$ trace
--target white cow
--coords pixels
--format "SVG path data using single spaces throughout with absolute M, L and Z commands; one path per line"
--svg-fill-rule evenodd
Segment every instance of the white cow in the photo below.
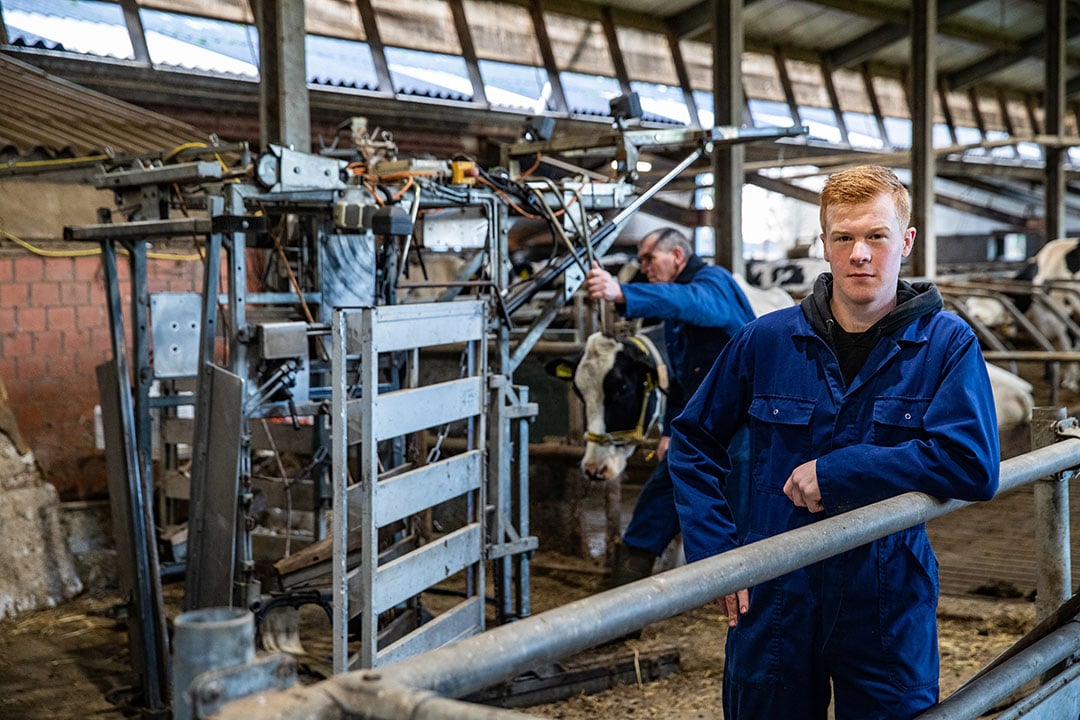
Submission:
M 795 301 L 785 290 L 779 287 L 772 287 L 765 289 L 751 285 L 743 276 L 735 275 L 734 279 L 747 298 L 756 318 L 774 310 L 794 305 Z
M 1021 377 L 990 363 L 986 363 L 987 370 L 990 378 L 999 428 L 1005 428 L 1029 422 L 1034 405 L 1033 386 Z
M 1072 338 L 1067 326 L 1060 316 L 1050 311 L 1042 303 L 1034 302 L 1025 296 L 1017 296 L 1015 303 L 1017 308 L 1051 344 L 1056 350 L 1071 351 L 1076 349 L 1076 339 Z M 997 298 L 981 296 L 971 296 L 962 301 L 968 315 L 1004 337 L 1015 338 L 1020 334 L 1016 319 Z M 1080 390 L 1080 363 L 1070 362 L 1064 364 L 1060 384 L 1064 388 L 1074 391 Z M 1051 293 L 1051 299 L 1058 299 Z

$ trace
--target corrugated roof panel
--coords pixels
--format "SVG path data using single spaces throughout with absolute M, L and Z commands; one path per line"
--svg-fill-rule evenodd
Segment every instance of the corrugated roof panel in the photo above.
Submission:
M 3 16 L 11 41 L 32 46 L 39 43 L 69 51 L 125 59 L 133 58 L 133 50 L 121 8 L 118 4 L 85 0 L 7 0 L 3 4 Z
M 19 155 L 26 156 L 39 152 L 54 155 L 73 155 L 96 154 L 109 150 L 116 152 L 149 152 L 168 149 L 187 142 L 208 142 L 208 135 L 191 126 L 109 97 L 47 74 L 36 68 L 0 54 L 0 97 L 4 98 L 5 112 L 0 113 L 0 146 L 16 149 Z
M 160 65 L 253 77 L 258 76 L 258 32 L 252 25 L 143 9 L 140 11 L 148 47 L 153 63 Z

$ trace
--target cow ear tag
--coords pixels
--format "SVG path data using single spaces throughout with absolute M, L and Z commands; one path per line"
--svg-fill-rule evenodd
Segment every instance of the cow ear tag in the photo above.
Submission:
M 557 378 L 564 379 L 573 379 L 573 369 L 570 364 L 563 362 L 557 365 L 555 369 L 555 374 Z

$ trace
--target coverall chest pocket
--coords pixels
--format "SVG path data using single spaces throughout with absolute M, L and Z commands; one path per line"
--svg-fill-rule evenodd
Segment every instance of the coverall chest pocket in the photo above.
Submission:
M 879 397 L 874 399 L 873 416 L 873 443 L 880 446 L 894 446 L 911 440 L 925 438 L 925 416 L 930 404 L 930 399 L 901 397 Z
M 771 395 L 759 395 L 752 400 L 749 410 L 751 418 L 751 450 L 753 454 L 752 476 L 755 487 L 768 492 L 782 494 L 784 484 L 792 468 L 809 459 L 812 445 L 812 434 L 810 423 L 814 408 L 814 401 L 804 399 Z

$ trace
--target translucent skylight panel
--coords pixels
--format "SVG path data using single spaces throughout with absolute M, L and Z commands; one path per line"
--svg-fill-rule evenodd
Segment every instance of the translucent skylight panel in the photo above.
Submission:
M 152 62 L 157 65 L 180 67 L 219 73 L 258 77 L 258 33 L 253 25 L 144 9 L 140 13 Z
M 842 137 L 834 112 L 830 109 L 806 106 L 799 106 L 799 112 L 804 126 L 808 127 L 808 138 L 827 142 L 833 144 L 838 144 L 842 143 Z
M 946 147 L 953 144 L 952 136 L 947 125 L 940 123 L 935 123 L 932 130 L 932 146 L 936 148 L 942 147 Z
M 553 109 L 550 103 L 551 87 L 545 68 L 486 60 L 479 60 L 479 66 L 488 101 L 493 105 L 538 113 Z
M 959 126 L 955 127 L 958 143 L 962 145 L 972 145 L 980 143 L 983 141 L 982 135 L 978 129 L 973 127 Z M 985 155 L 985 150 L 981 148 L 976 148 L 965 152 L 976 155 Z
M 1042 147 L 1036 143 L 1026 142 L 1019 142 L 1016 146 L 1019 156 L 1022 160 L 1043 161 L 1043 156 Z M 1080 157 L 1080 151 L 1076 148 L 1069 148 L 1069 155 L 1074 164 L 1079 164 L 1076 158 Z
M 755 127 L 773 126 L 778 127 L 789 127 L 794 125 L 789 106 L 785 103 L 770 100 L 750 99 L 748 103 Z
M 306 59 L 308 80 L 314 83 L 353 87 L 373 90 L 378 88 L 377 75 L 369 46 L 362 42 L 309 34 L 305 39 Z
M 711 92 L 700 90 L 694 90 L 693 95 L 698 111 L 699 122 L 702 128 L 710 128 L 714 126 L 714 98 Z
M 395 92 L 405 94 L 417 95 L 456 100 L 470 100 L 473 95 L 473 88 L 467 73 L 465 61 L 462 57 L 396 47 L 386 47 L 385 52 Z
M 677 123 L 685 126 L 690 124 L 690 114 L 685 102 L 684 94 L 680 88 L 668 85 L 636 81 L 631 81 L 631 89 L 639 94 L 640 101 L 643 112 L 643 119 L 669 123 Z
M 893 148 L 902 149 L 907 149 L 911 148 L 912 126 L 910 119 L 887 116 L 883 119 L 889 143 Z
M 577 114 L 606 116 L 610 115 L 610 100 L 622 94 L 617 79 L 610 77 L 570 72 L 561 72 L 560 77 L 567 103 L 571 113 Z
M 884 143 L 876 118 L 870 114 L 858 112 L 844 112 L 843 116 L 845 124 L 848 130 L 848 139 L 852 147 L 863 149 L 883 149 Z
M 1013 159 L 1017 157 L 1017 152 L 1013 145 L 997 147 L 989 149 L 992 157 L 1007 159 Z M 1011 136 L 1007 132 L 996 130 L 987 130 L 986 135 L 986 141 L 999 141 L 1008 139 Z
M 43 43 L 49 49 L 61 49 L 72 52 L 127 59 L 135 57 L 121 6 L 115 3 L 92 0 L 4 0 L 2 4 L 3 16 L 10 42 L 32 46 Z

